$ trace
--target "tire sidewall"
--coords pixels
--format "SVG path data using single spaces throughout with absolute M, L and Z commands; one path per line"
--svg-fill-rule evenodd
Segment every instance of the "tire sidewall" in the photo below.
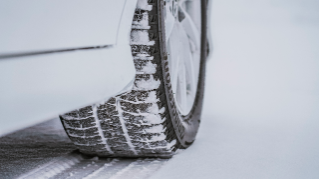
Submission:
M 163 80 L 164 92 L 166 96 L 166 105 L 168 109 L 169 113 L 169 117 L 174 129 L 176 137 L 179 143 L 179 148 L 186 148 L 194 142 L 199 126 L 200 122 L 203 103 L 204 90 L 205 82 L 206 62 L 207 54 L 207 15 L 207 4 L 206 0 L 201 0 L 201 39 L 200 67 L 197 88 L 196 96 L 191 111 L 186 115 L 182 115 L 178 110 L 175 99 L 173 94 L 170 76 L 169 64 L 167 54 L 167 50 L 165 40 L 165 18 L 163 13 L 165 8 L 164 1 L 158 0 L 158 5 L 159 35 L 160 49 L 162 70 Z

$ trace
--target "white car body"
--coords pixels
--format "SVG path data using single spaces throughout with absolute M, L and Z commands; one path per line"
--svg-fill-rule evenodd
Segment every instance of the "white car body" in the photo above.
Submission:
M 129 34 L 137 0 L 112 0 L 80 1 L 76 0 L 64 1 L 60 0 L 50 1 L 30 0 L 26 1 L 18 0 L 0 1 L 0 85 L 0 136 L 13 131 L 54 117 L 64 112 L 89 104 L 100 101 L 119 92 L 135 78 L 135 70 L 131 53 Z

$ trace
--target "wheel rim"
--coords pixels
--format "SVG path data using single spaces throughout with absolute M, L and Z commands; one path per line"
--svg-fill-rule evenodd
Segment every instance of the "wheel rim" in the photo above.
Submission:
M 168 56 L 172 88 L 177 107 L 182 115 L 187 115 L 192 108 L 196 97 L 198 79 L 199 75 L 200 55 L 201 46 L 200 48 L 201 16 L 201 0 L 166 0 L 165 13 L 165 24 L 166 44 Z

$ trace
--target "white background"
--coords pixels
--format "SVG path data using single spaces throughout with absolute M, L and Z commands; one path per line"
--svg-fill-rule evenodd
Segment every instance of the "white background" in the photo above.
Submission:
M 207 84 L 205 102 L 200 132 L 194 145 L 177 155 L 166 164 L 152 179 L 236 179 L 240 178 L 247 179 L 263 178 L 268 179 L 282 178 L 287 179 L 306 179 L 319 178 L 319 1 L 313 0 L 213 0 L 212 27 L 214 47 L 213 56 L 208 63 Z

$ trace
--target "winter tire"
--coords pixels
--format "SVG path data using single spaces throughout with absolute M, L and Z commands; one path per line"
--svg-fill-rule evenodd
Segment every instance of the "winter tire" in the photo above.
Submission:
M 138 0 L 131 31 L 131 46 L 136 72 L 136 77 L 130 89 L 112 97 L 108 100 L 101 103 L 91 105 L 63 114 L 60 118 L 69 137 L 82 153 L 108 157 L 171 157 L 177 149 L 187 148 L 193 143 L 199 126 L 201 114 L 204 90 L 206 55 L 206 0 Z

